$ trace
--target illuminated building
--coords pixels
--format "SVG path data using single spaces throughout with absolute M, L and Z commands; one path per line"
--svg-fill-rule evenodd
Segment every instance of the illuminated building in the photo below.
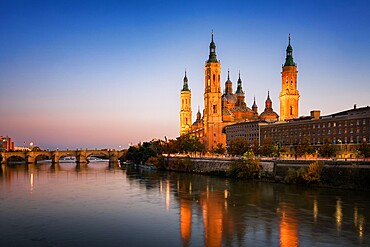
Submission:
M 14 150 L 14 142 L 11 140 L 13 139 L 7 136 L 5 137 L 0 136 L 1 140 L 0 147 L 0 151 L 5 151 Z
M 280 120 L 282 121 L 292 119 L 298 117 L 298 103 L 300 95 L 297 89 L 297 73 L 298 73 L 296 64 L 293 60 L 293 49 L 290 43 L 290 34 L 289 37 L 289 42 L 288 46 L 286 50 L 286 60 L 282 68 L 282 89 L 279 96 L 280 102 Z
M 258 108 L 254 99 L 252 109 L 247 106 L 240 73 L 237 82 L 237 90 L 233 92 L 232 83 L 229 72 L 225 86 L 224 92 L 222 94 L 220 77 L 221 71 L 221 65 L 216 55 L 216 47 L 212 32 L 212 39 L 209 48 L 209 56 L 204 68 L 205 72 L 204 85 L 204 104 L 203 117 L 199 109 L 198 110 L 196 121 L 190 127 L 187 121 L 191 116 L 191 95 L 186 75 L 185 75 L 183 87 L 181 91 L 180 126 L 180 135 L 191 133 L 201 138 L 207 150 L 214 148 L 219 144 L 226 145 L 226 136 L 224 132 L 224 127 L 236 123 L 248 121 L 255 121 L 261 118 L 264 121 L 278 121 L 278 115 L 272 111 L 272 103 L 268 95 L 268 105 L 262 115 L 258 116 Z
M 192 115 L 191 106 L 191 92 L 188 85 L 188 80 L 186 75 L 186 71 L 185 70 L 185 75 L 183 81 L 183 87 L 181 91 L 181 99 L 180 120 L 180 136 L 189 132 L 191 128 Z
M 288 121 L 282 121 L 273 123 L 253 122 L 245 122 L 232 125 L 226 127 L 225 131 L 228 143 L 232 140 L 238 137 L 242 137 L 246 139 L 251 143 L 255 140 L 259 140 L 261 144 L 265 138 L 270 138 L 274 144 L 286 147 L 286 156 L 290 157 L 294 157 L 297 145 L 302 144 L 306 139 L 313 147 L 318 147 L 327 141 L 337 145 L 337 158 L 355 158 L 356 149 L 358 144 L 364 141 L 370 144 L 370 106 L 358 108 L 356 106 L 352 109 L 324 116 L 320 116 L 320 111 L 316 110 L 311 112 L 310 116 L 303 117 L 292 119 Z

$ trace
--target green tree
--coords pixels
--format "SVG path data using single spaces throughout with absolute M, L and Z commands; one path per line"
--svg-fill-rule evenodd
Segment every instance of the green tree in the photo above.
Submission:
M 275 146 L 273 145 L 272 140 L 272 139 L 268 137 L 264 139 L 260 150 L 261 155 L 264 156 L 270 157 L 273 156 L 275 150 Z
M 260 154 L 260 148 L 259 144 L 257 140 L 254 140 L 251 147 L 251 151 L 253 152 L 255 156 L 259 156 Z
M 314 148 L 311 146 L 310 141 L 308 138 L 304 138 L 303 142 L 297 146 L 296 151 L 297 156 L 301 157 L 304 156 L 306 157 L 307 155 L 315 153 L 314 152 Z
M 365 158 L 370 157 L 370 146 L 366 141 L 362 141 L 361 143 L 357 145 L 357 150 L 360 156 L 364 157 Z
M 186 135 L 184 135 L 177 138 L 177 143 L 176 145 L 179 152 L 183 153 L 202 152 L 204 149 L 204 145 L 203 145 L 198 137 L 194 135 L 188 134 Z
M 231 140 L 229 145 L 227 149 L 228 153 L 232 155 L 242 155 L 249 150 L 249 143 L 245 138 L 239 137 L 238 138 Z
M 224 146 L 223 147 L 222 143 L 218 143 L 216 147 L 217 148 L 213 148 L 212 152 L 218 154 L 222 155 L 225 154 L 226 150 Z
M 249 179 L 254 178 L 258 178 L 259 174 L 261 170 L 260 161 L 257 159 L 244 159 L 242 160 L 234 161 L 231 165 L 229 169 L 226 173 L 227 178 L 228 177 L 237 178 L 245 178 Z
M 325 139 L 324 142 L 324 144 L 319 147 L 318 152 L 321 157 L 325 157 L 327 158 L 334 157 L 336 154 L 337 149 L 336 149 L 335 145 L 333 145 L 330 139 Z
M 163 142 L 159 140 L 153 140 L 149 142 L 140 143 L 136 146 L 131 146 L 127 151 L 126 156 L 125 154 L 127 160 L 131 160 L 138 164 L 141 163 L 145 163 L 150 157 L 154 157 L 162 154 L 163 152 L 163 148 L 162 144 Z

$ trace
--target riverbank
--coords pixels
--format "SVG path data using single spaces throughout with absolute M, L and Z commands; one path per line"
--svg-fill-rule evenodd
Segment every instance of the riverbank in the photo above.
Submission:
M 259 163 L 261 169 L 256 179 L 262 181 L 283 183 L 296 184 L 303 184 L 313 186 L 348 189 L 370 191 L 370 161 L 320 160 L 321 161 L 312 160 L 261 160 Z M 225 177 L 235 165 L 241 162 L 241 159 L 209 158 L 175 157 L 166 157 L 164 161 L 164 169 L 172 171 L 221 176 Z

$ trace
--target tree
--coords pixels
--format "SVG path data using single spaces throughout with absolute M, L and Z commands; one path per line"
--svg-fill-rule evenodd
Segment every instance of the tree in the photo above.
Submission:
M 306 156 L 314 153 L 314 150 L 310 143 L 309 139 L 308 138 L 304 138 L 303 142 L 297 146 L 296 151 L 297 156 L 302 157 L 302 156 Z
M 225 154 L 226 150 L 224 146 L 223 147 L 222 143 L 218 143 L 215 149 L 214 147 L 212 150 L 214 153 L 222 155 Z
M 244 138 L 238 137 L 238 138 L 231 140 L 229 145 L 227 149 L 228 153 L 232 155 L 242 155 L 249 150 L 249 142 Z
M 177 145 L 176 145 L 179 152 L 189 153 L 194 152 L 201 152 L 204 150 L 204 146 L 201 142 L 197 136 L 189 134 L 185 135 L 184 135 L 177 138 Z
M 153 140 L 149 142 L 139 143 L 136 147 L 132 146 L 127 150 L 126 157 L 127 160 L 131 160 L 138 164 L 141 163 L 145 163 L 150 157 L 154 157 L 163 153 L 162 141 L 158 140 Z
M 259 156 L 260 154 L 260 148 L 259 144 L 257 140 L 254 140 L 251 148 L 253 153 L 254 153 L 255 156 Z
M 362 141 L 361 143 L 357 145 L 357 150 L 360 156 L 363 156 L 365 158 L 370 157 L 370 146 L 366 141 Z
M 336 149 L 335 145 L 333 145 L 330 139 L 325 139 L 324 142 L 324 144 L 319 147 L 318 152 L 321 157 L 325 157 L 327 158 L 334 157 L 336 154 L 337 149 Z
M 275 149 L 271 138 L 268 137 L 264 139 L 260 150 L 262 156 L 264 156 L 271 157 L 274 153 Z

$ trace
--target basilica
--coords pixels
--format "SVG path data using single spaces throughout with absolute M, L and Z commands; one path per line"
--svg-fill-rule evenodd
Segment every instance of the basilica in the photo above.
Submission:
M 233 90 L 233 84 L 228 73 L 227 81 L 225 82 L 224 91 L 222 91 L 220 82 L 221 66 L 220 62 L 217 58 L 213 32 L 212 37 L 209 47 L 209 57 L 205 64 L 204 91 L 204 108 L 202 114 L 199 108 L 194 122 L 192 121 L 191 92 L 186 72 L 183 81 L 183 86 L 180 95 L 180 135 L 193 134 L 200 138 L 204 144 L 206 149 L 211 150 L 221 143 L 225 148 L 226 142 L 224 127 L 237 123 L 244 122 L 260 122 L 273 123 L 279 121 L 279 115 L 273 110 L 269 92 L 267 94 L 264 111 L 259 114 L 255 99 L 254 100 L 252 107 L 248 107 L 245 100 L 245 94 L 243 90 L 242 80 L 239 71 L 239 78 L 238 78 L 235 93 Z M 292 54 L 293 50 L 291 45 L 289 35 L 289 43 L 286 52 L 286 60 L 282 68 L 282 89 L 279 97 L 280 101 L 280 121 L 285 121 L 298 117 L 298 101 L 300 96 L 297 87 L 297 71 Z

